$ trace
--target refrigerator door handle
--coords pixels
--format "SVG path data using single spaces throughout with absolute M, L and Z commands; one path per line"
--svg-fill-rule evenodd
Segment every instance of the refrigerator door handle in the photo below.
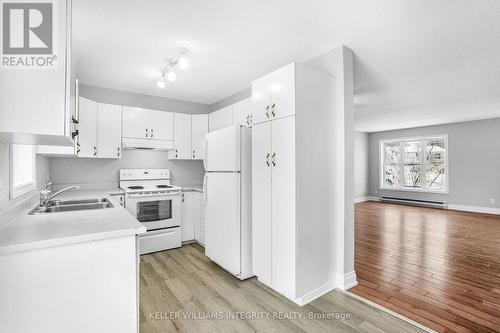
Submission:
M 208 203 L 207 200 L 208 197 L 207 192 L 207 184 L 208 178 L 206 173 L 205 172 L 203 183 L 203 191 L 204 201 L 204 205 L 205 207 L 209 206 L 206 204 Z
M 206 171 L 207 167 L 207 152 L 208 148 L 207 150 L 208 143 L 206 138 L 205 137 L 204 151 L 203 158 L 203 162 L 204 168 Z

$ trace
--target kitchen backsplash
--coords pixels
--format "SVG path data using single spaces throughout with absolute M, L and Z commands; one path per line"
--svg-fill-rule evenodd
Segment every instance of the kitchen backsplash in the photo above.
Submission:
M 174 161 L 169 160 L 167 152 L 163 151 L 133 150 L 124 150 L 121 159 L 59 158 L 51 158 L 50 165 L 50 179 L 55 184 L 78 184 L 84 187 L 90 186 L 109 187 L 117 186 L 119 179 L 119 170 L 127 168 L 159 168 L 170 169 L 171 173 L 172 182 L 183 185 L 198 184 L 202 182 L 204 174 L 203 161 L 178 160 Z

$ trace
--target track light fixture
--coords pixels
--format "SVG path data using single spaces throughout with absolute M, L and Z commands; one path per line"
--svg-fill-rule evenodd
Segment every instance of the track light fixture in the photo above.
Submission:
M 157 87 L 161 88 L 165 88 L 166 84 L 166 80 L 171 82 L 176 81 L 177 76 L 173 69 L 178 65 L 180 69 L 185 69 L 189 68 L 189 62 L 186 56 L 188 50 L 184 47 L 180 48 L 175 56 L 167 60 L 166 64 L 161 71 L 161 79 L 157 81 Z

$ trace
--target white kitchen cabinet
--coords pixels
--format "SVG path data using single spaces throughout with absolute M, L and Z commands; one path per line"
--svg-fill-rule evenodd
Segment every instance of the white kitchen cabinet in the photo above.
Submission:
M 122 121 L 123 131 L 122 136 L 128 138 L 139 138 L 157 140 L 168 140 L 170 141 L 174 139 L 174 116 L 172 112 L 152 110 L 142 108 L 123 106 L 123 115 Z
M 286 295 L 294 295 L 295 282 L 292 278 L 295 274 L 295 208 L 295 200 L 296 196 L 295 185 L 295 117 L 287 117 L 272 122 L 272 135 L 271 164 L 270 168 L 272 169 L 271 214 L 272 227 L 271 234 L 271 252 L 276 260 L 272 260 L 272 285 L 276 287 L 279 292 Z
M 253 123 L 259 123 L 270 119 L 270 104 L 272 99 L 271 86 L 271 82 L 272 76 L 269 74 L 252 82 L 252 113 Z
M 205 137 L 208 132 L 208 114 L 200 114 L 198 115 L 192 115 L 191 133 L 192 139 L 191 137 L 192 147 L 192 159 L 200 159 L 200 160 L 204 159 L 205 147 Z
M 276 290 L 286 295 L 293 295 L 294 282 L 293 278 L 295 267 L 294 261 L 295 233 L 295 134 L 294 126 L 295 121 L 294 116 L 254 125 L 252 132 L 252 147 L 253 173 L 252 178 L 258 179 L 253 184 L 253 192 L 258 194 L 251 199 L 257 208 L 253 210 L 254 218 L 253 224 L 255 237 L 260 240 L 259 245 L 254 247 L 254 257 L 258 259 L 254 261 L 254 272 L 262 282 L 274 286 Z
M 77 142 L 77 156 L 91 158 L 121 158 L 121 133 L 122 131 L 121 122 L 122 113 L 121 106 L 108 104 L 100 103 L 81 97 L 79 99 L 79 118 Z
M 77 153 L 79 157 L 97 158 L 97 148 L 98 144 L 97 140 L 98 110 L 98 103 L 94 101 L 81 97 L 79 99 L 79 125 L 78 123 L 79 132 L 77 140 Z
M 139 325 L 139 256 L 137 251 L 138 243 L 136 235 L 124 234 L 118 237 L 86 241 L 86 237 L 81 237 L 81 240 L 58 246 L 58 243 L 32 250 L 0 254 L 0 266 L 2 270 L 0 277 L 0 293 L 2 297 L 2 304 L 0 314 L 0 331 L 5 333 L 46 332 L 56 333 L 67 332 L 77 333 L 104 332 L 137 333 Z M 30 313 L 30 319 L 26 320 L 26 313 Z M 61 317 L 55 321 L 54 313 Z M 44 222 L 40 222 L 40 231 Z
M 149 120 L 150 138 L 158 140 L 174 140 L 174 114 L 171 112 L 151 110 L 148 110 L 149 116 Z
M 252 210 L 252 230 L 254 242 L 253 247 L 253 271 L 260 281 L 268 285 L 272 285 L 271 277 L 271 234 L 271 219 L 272 215 L 271 198 L 272 194 L 271 185 L 271 162 L 270 158 L 272 150 L 271 131 L 271 121 L 253 126 L 252 131 L 252 200 L 253 207 L 259 207 Z
M 110 193 L 110 196 L 119 202 L 120 206 L 124 207 L 124 205 L 125 195 L 120 193 Z
M 122 136 L 129 138 L 145 138 L 149 139 L 149 115 L 148 111 L 141 108 L 123 106 L 122 119 L 122 126 L 123 130 Z
M 235 125 L 250 126 L 252 123 L 252 102 L 251 98 L 247 98 L 245 99 L 240 101 L 234 104 L 233 105 L 233 124 Z
M 196 209 L 197 209 L 195 192 L 190 191 L 182 192 L 181 224 L 182 236 L 182 241 L 189 241 L 195 239 L 195 221 Z
M 74 53 L 71 46 L 72 42 L 72 28 L 71 1 L 67 0 L 57 1 L 57 6 L 54 6 L 53 21 L 56 28 L 53 38 L 55 55 L 50 54 L 46 56 L 54 59 L 54 66 L 50 68 L 0 68 L 0 140 L 4 142 L 24 144 L 53 145 L 62 145 L 71 146 L 73 142 L 72 135 L 73 129 L 72 118 L 75 114 L 76 100 L 75 102 L 76 88 L 75 71 L 76 67 L 72 57 Z M 8 40 L 4 40 L 5 45 Z
M 204 194 L 199 192 L 192 192 L 195 193 L 195 205 L 197 205 L 198 210 L 195 210 L 195 240 L 202 245 L 206 244 L 205 243 L 205 205 Z
M 97 126 L 97 158 L 121 158 L 121 145 L 122 127 L 121 129 L 122 106 L 117 105 L 98 103 Z
M 296 63 L 291 63 L 257 80 L 252 83 L 252 119 L 254 124 L 275 119 L 277 119 L 295 114 L 295 86 L 296 82 L 295 78 L 296 68 Z
M 252 188 L 253 270 L 260 281 L 301 305 L 336 287 L 335 250 L 336 246 L 335 229 L 336 213 L 332 206 L 335 201 L 332 174 L 337 166 L 330 152 L 334 151 L 335 132 L 330 128 L 335 116 L 335 78 L 304 65 L 292 64 L 253 83 L 253 93 L 259 93 L 267 86 L 280 82 L 280 85 L 263 92 L 272 98 L 264 103 L 253 95 L 254 123 L 252 129 Z M 275 101 L 275 116 L 268 117 L 260 110 Z
M 170 154 L 170 159 L 179 159 L 183 160 L 188 159 L 192 159 L 192 155 L 191 132 L 191 114 L 186 114 L 174 113 L 174 150 Z
M 209 114 L 209 130 L 210 132 L 233 125 L 233 105 L 231 105 L 218 110 L 213 112 Z

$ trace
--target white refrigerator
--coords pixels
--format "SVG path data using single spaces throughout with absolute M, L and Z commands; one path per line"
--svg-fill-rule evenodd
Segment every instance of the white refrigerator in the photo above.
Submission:
M 206 171 L 204 181 L 205 209 L 205 252 L 208 257 L 224 269 L 242 280 L 253 276 L 252 270 L 251 185 L 251 129 L 240 126 L 232 126 L 206 134 L 206 147 L 204 165 Z

